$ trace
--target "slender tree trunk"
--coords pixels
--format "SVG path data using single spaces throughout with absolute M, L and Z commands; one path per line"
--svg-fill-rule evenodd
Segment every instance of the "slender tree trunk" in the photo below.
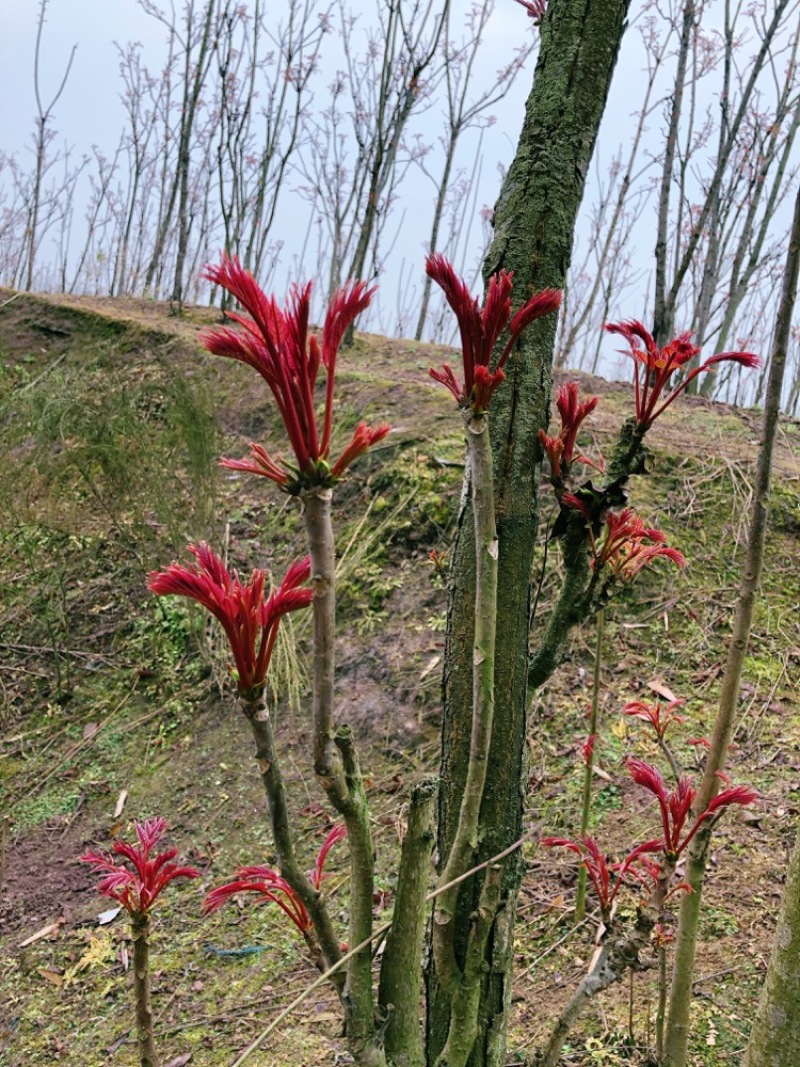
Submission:
M 138 1046 L 140 1067 L 159 1067 L 159 1060 L 155 1048 L 153 1030 L 153 1016 L 151 1004 L 149 958 L 150 919 L 148 915 L 133 915 L 131 929 L 134 953 L 133 964 L 136 1013 L 136 1038 Z
M 740 681 L 750 633 L 763 557 L 773 451 L 778 426 L 783 379 L 800 262 L 800 189 L 796 202 L 781 299 L 776 324 L 756 475 L 747 550 L 717 715 L 703 777 L 696 801 L 696 810 L 700 812 L 706 809 L 720 788 L 718 773 L 724 767 L 739 695 Z M 712 830 L 710 820 L 698 833 L 689 848 L 686 879 L 693 891 L 684 895 L 681 905 L 674 961 L 666 1041 L 667 1063 L 672 1067 L 686 1067 L 692 980 L 696 949 L 698 921 L 705 870 Z
M 29 211 L 27 239 L 27 269 L 24 290 L 30 291 L 33 284 L 35 262 L 39 238 L 39 218 L 42 196 L 42 183 L 45 167 L 45 158 L 47 150 L 49 122 L 53 109 L 64 91 L 78 45 L 73 45 L 61 83 L 49 104 L 45 107 L 42 101 L 40 89 L 40 69 L 41 46 L 46 13 L 49 0 L 40 0 L 34 59 L 34 89 L 37 106 L 35 145 L 35 168 L 34 183 Z
M 28 242 L 27 269 L 24 289 L 28 292 L 32 289 L 38 230 L 38 219 L 41 197 L 42 176 L 46 143 L 46 133 L 45 120 L 43 116 L 39 116 L 36 121 L 37 128 L 36 139 L 36 159 L 34 181 L 30 211 Z
M 458 137 L 451 132 L 441 179 L 437 192 L 428 250 L 431 255 L 438 250 L 438 236 L 444 210 L 444 206 L 449 186 L 450 175 Z M 421 341 L 429 307 L 432 284 L 432 279 L 426 273 L 424 281 L 420 311 L 415 336 L 416 341 Z
M 183 277 L 190 230 L 189 203 L 189 175 L 191 162 L 192 137 L 200 96 L 210 64 L 211 34 L 216 0 L 208 0 L 203 31 L 195 64 L 191 90 L 184 102 L 181 125 L 181 134 L 178 153 L 179 194 L 178 199 L 178 239 L 174 277 L 171 300 L 180 308 L 183 300 Z M 188 77 L 190 56 L 188 48 L 186 58 Z
M 371 938 L 374 877 L 374 851 L 365 791 L 351 731 L 347 726 L 334 727 L 335 548 L 331 516 L 332 489 L 309 489 L 303 496 L 304 520 L 310 555 L 314 596 L 312 604 L 314 653 L 313 732 L 313 756 L 315 772 L 331 803 L 344 819 L 347 828 L 350 853 L 350 944 L 359 945 Z M 387 1067 L 375 1030 L 370 947 L 366 946 L 348 962 L 343 997 L 350 1047 L 358 1067 Z
M 425 1067 L 425 1057 L 419 1015 L 419 1009 L 422 986 L 421 966 L 426 912 L 425 900 L 432 871 L 431 855 L 435 840 L 433 828 L 438 779 L 429 778 L 416 785 L 411 795 L 407 831 L 403 842 L 393 918 L 381 964 L 379 1002 L 387 1017 L 384 1045 L 388 1062 L 394 1067 Z
M 686 68 L 695 16 L 695 0 L 684 0 L 683 21 L 667 139 L 662 174 L 658 210 L 657 237 L 655 251 L 655 307 L 653 335 L 657 345 L 662 348 L 672 334 L 672 318 L 674 309 L 668 298 L 667 267 L 667 235 L 669 216 L 670 192 L 673 181 L 674 163 L 677 147 L 686 77 Z
M 276 750 L 271 717 L 263 691 L 253 698 L 241 697 L 241 706 L 244 715 L 250 725 L 255 743 L 255 757 L 266 793 L 273 837 L 282 874 L 303 902 L 314 925 L 314 944 L 309 944 L 316 965 L 322 972 L 338 961 L 341 955 L 340 946 L 322 895 L 311 883 L 298 862 L 294 850 L 294 843 L 285 788 Z M 344 972 L 339 972 L 332 980 L 340 996 L 343 992 Z
M 515 270 L 515 302 L 524 302 L 535 288 L 563 286 L 570 258 L 575 221 L 628 10 L 628 0 L 561 0 L 552 5 L 543 23 L 541 48 L 518 149 L 502 188 L 495 212 L 495 236 L 484 270 L 486 278 L 502 267 Z M 492 430 L 499 543 L 498 632 L 495 668 L 496 700 L 490 766 L 481 811 L 481 838 L 477 861 L 488 859 L 521 836 L 523 764 L 526 717 L 530 571 L 538 521 L 537 474 L 540 457 L 537 430 L 548 423 L 555 317 L 548 316 L 532 327 L 507 367 L 508 380 L 492 399 Z M 444 688 L 442 786 L 440 795 L 439 854 L 447 857 L 455 834 L 466 776 L 472 716 L 472 606 L 474 602 L 474 538 L 471 508 L 466 494 L 459 518 L 450 589 Z M 497 1067 L 503 1063 L 508 1007 L 510 1003 L 513 919 L 522 866 L 518 855 L 505 866 L 497 911 L 481 963 L 482 981 L 478 1014 L 478 1032 L 469 1067 Z M 428 975 L 427 1060 L 433 1065 L 442 1051 L 450 1027 L 449 1004 L 432 964 Z M 468 880 L 458 899 L 456 958 L 464 967 L 470 918 L 482 898 L 480 878 Z

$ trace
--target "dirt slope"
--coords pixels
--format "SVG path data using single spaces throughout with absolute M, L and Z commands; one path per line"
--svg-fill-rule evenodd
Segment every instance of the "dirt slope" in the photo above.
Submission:
M 247 735 L 226 681 L 226 658 L 217 633 L 181 602 L 157 601 L 145 591 L 146 573 L 183 554 L 187 542 L 209 538 L 241 569 L 263 564 L 278 574 L 302 550 L 297 509 L 271 487 L 218 469 L 219 454 L 242 456 L 251 438 L 275 448 L 279 430 L 263 384 L 246 368 L 201 354 L 194 337 L 217 313 L 193 308 L 180 320 L 152 302 L 23 296 L 0 291 L 0 810 L 5 820 L 0 862 L 0 1065 L 34 1067 L 54 1062 L 132 1065 L 129 952 L 124 922 L 97 923 L 105 906 L 77 855 L 130 832 L 130 820 L 160 813 L 169 820 L 171 840 L 204 872 L 200 883 L 177 889 L 160 913 L 154 950 L 156 1010 L 164 1060 L 189 1055 L 193 1067 L 227 1064 L 313 976 L 296 934 L 268 907 L 230 907 L 200 923 L 201 892 L 227 879 L 237 864 L 270 862 L 270 845 Z M 446 550 L 461 486 L 461 426 L 448 394 L 428 381 L 426 368 L 449 357 L 440 348 L 364 335 L 341 360 L 337 428 L 344 439 L 361 418 L 389 421 L 397 430 L 337 489 L 340 610 L 338 693 L 340 718 L 356 725 L 368 774 L 380 856 L 380 908 L 390 908 L 398 828 L 410 784 L 437 763 L 439 679 L 446 603 L 444 588 L 426 558 L 430 549 Z M 710 725 L 731 613 L 759 428 L 758 415 L 687 399 L 661 419 L 653 435 L 653 472 L 636 484 L 631 501 L 691 560 L 686 572 L 647 575 L 612 608 L 602 691 L 604 720 L 596 798 L 596 834 L 612 854 L 651 825 L 654 813 L 620 768 L 627 751 L 656 757 L 618 712 L 629 698 L 656 699 L 661 686 L 688 700 L 686 738 L 705 733 Z M 731 774 L 762 789 L 765 801 L 755 816 L 729 818 L 717 839 L 698 975 L 693 1064 L 737 1062 L 763 967 L 800 789 L 797 674 L 800 504 L 797 423 L 782 426 L 764 592 L 749 659 Z M 585 932 L 570 932 L 574 868 L 560 857 L 531 846 L 517 938 L 519 970 L 513 1047 L 529 1054 L 544 1035 L 547 1010 L 561 1005 L 592 951 Z M 530 823 L 548 833 L 574 833 L 594 640 L 591 630 L 575 636 L 570 660 L 533 703 L 530 724 Z M 309 864 L 331 822 L 308 768 L 305 718 L 308 623 L 296 617 L 279 650 L 273 684 L 287 777 Z M 652 1033 L 654 978 L 645 973 L 634 979 L 630 1035 L 628 990 L 613 991 L 586 1020 L 565 1063 L 643 1063 Z M 335 1000 L 325 992 L 313 996 L 250 1061 L 262 1065 L 344 1063 Z M 602 447 L 632 404 L 629 388 L 582 378 L 584 388 L 602 395 L 586 447 Z M 346 916 L 345 849 L 333 857 L 328 890 Z M 551 551 L 536 620 L 545 618 L 558 581 L 558 554 Z M 684 744 L 679 753 L 691 770 L 694 749 Z

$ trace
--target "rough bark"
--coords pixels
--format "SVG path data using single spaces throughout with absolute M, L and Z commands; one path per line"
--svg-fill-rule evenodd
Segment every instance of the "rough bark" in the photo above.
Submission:
M 563 287 L 570 258 L 575 221 L 624 26 L 629 0 L 558 0 L 543 22 L 541 48 L 518 149 L 503 185 L 495 214 L 495 235 L 485 267 L 485 278 L 503 267 L 515 271 L 515 303 L 521 304 L 533 290 L 548 286 Z M 492 427 L 499 547 L 498 617 L 500 621 L 495 668 L 496 703 L 490 766 L 497 769 L 487 780 L 481 812 L 482 831 L 477 860 L 490 857 L 521 836 L 523 755 L 525 734 L 530 573 L 538 518 L 536 490 L 540 454 L 536 431 L 547 422 L 556 318 L 549 316 L 534 325 L 507 365 L 508 380 L 492 399 Z M 466 776 L 472 715 L 472 606 L 474 602 L 474 537 L 471 510 L 466 497 L 459 519 L 451 578 L 444 686 L 442 785 L 440 797 L 439 853 L 446 856 L 454 836 Z M 485 945 L 477 1036 L 469 1067 L 496 1067 L 503 1062 L 510 976 L 514 904 L 523 866 L 518 856 L 506 865 L 496 916 Z M 428 975 L 427 1062 L 435 1063 L 449 1031 L 449 1000 L 441 995 L 434 967 Z M 471 879 L 460 895 L 457 912 L 457 958 L 464 964 L 469 918 L 481 899 L 481 879 Z

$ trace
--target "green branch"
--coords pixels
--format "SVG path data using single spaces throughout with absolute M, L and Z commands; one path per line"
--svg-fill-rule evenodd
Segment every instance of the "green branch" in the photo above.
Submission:
M 264 692 L 254 698 L 242 697 L 241 704 L 243 712 L 251 727 L 256 747 L 255 756 L 266 794 L 274 842 L 282 875 L 301 899 L 314 925 L 314 931 L 321 955 L 313 961 L 322 971 L 329 968 L 341 958 L 339 942 L 322 895 L 313 886 L 298 863 L 295 855 L 285 788 L 277 757 L 272 722 Z M 344 974 L 335 973 L 333 983 L 341 995 L 344 984 Z M 313 942 L 307 942 L 313 953 Z
M 315 772 L 332 805 L 343 817 L 347 829 L 350 854 L 350 944 L 368 943 L 372 933 L 372 912 L 374 881 L 374 851 L 365 791 L 351 731 L 344 726 L 334 730 L 335 550 L 331 514 L 332 490 L 316 488 L 303 492 L 304 518 L 311 560 L 311 580 L 314 591 L 313 610 L 313 754 Z M 385 1058 L 378 1044 L 375 1028 L 370 949 L 366 947 L 349 959 L 343 993 L 350 1049 L 359 1067 L 385 1067 Z
M 478 823 L 486 778 L 494 712 L 494 670 L 496 629 L 498 544 L 495 521 L 491 448 L 486 414 L 469 411 L 466 417 L 466 433 L 471 479 L 475 539 L 476 571 L 473 653 L 472 657 L 473 699 L 469 760 L 457 827 L 450 851 L 439 878 L 440 888 L 452 882 L 468 868 L 478 844 Z M 434 913 L 432 940 L 437 976 L 447 996 L 452 998 L 465 978 L 455 956 L 454 919 L 459 889 L 455 885 L 440 893 Z
M 426 1062 L 419 1017 L 422 971 L 422 954 L 425 928 L 427 891 L 431 873 L 431 855 L 434 843 L 434 804 L 438 788 L 438 779 L 431 777 L 425 779 L 414 787 L 411 795 L 407 829 L 402 845 L 394 912 L 381 963 L 379 1002 L 387 1017 L 384 1045 L 388 1061 L 395 1067 L 425 1067 Z

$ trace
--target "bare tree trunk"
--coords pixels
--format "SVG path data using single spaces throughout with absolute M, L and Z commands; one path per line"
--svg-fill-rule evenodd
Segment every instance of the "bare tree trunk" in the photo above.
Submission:
M 686 81 L 686 67 L 692 39 L 696 8 L 695 0 L 685 0 L 683 29 L 675 85 L 674 104 L 671 113 L 659 202 L 654 321 L 653 335 L 657 344 L 663 347 L 675 332 L 674 316 L 686 277 L 695 261 L 699 245 L 707 231 L 711 214 L 718 203 L 743 124 L 752 107 L 759 77 L 773 60 L 771 49 L 794 0 L 777 0 L 762 25 L 759 47 L 742 87 L 738 104 L 731 114 L 718 148 L 712 173 L 705 179 L 700 209 L 691 215 L 691 228 L 683 248 L 676 242 L 671 277 L 667 279 L 667 247 L 666 238 L 670 199 L 670 186 L 674 180 L 675 153 Z M 686 150 L 679 166 L 679 186 L 678 211 L 686 212 L 685 185 L 689 160 Z M 734 35 L 730 33 L 727 48 L 733 48 Z M 690 86 L 694 98 L 696 87 L 694 79 Z
M 64 91 L 78 45 L 73 45 L 61 82 L 47 107 L 42 103 L 40 81 L 40 64 L 41 44 L 47 7 L 49 0 L 41 0 L 37 24 L 37 31 L 34 58 L 34 88 L 37 107 L 36 132 L 34 137 L 35 155 L 34 181 L 29 212 L 27 251 L 27 267 L 24 289 L 29 292 L 32 287 L 39 236 L 39 214 L 41 206 L 42 186 L 48 140 L 49 124 L 53 109 Z
M 670 306 L 667 291 L 667 235 L 669 216 L 670 196 L 680 125 L 686 79 L 686 70 L 695 18 L 695 0 L 684 0 L 683 17 L 673 95 L 665 152 L 658 207 L 657 235 L 655 250 L 655 303 L 653 336 L 657 345 L 663 346 L 672 333 L 672 318 L 674 307 Z
M 352 279 L 364 278 L 369 248 L 376 229 L 380 200 L 392 178 L 402 137 L 410 117 L 420 97 L 423 81 L 434 59 L 449 11 L 449 0 L 445 0 L 440 13 L 435 16 L 435 27 L 428 42 L 423 41 L 422 35 L 428 14 L 434 9 L 430 6 L 422 15 L 420 30 L 413 26 L 414 18 L 422 14 L 415 9 L 406 22 L 402 9 L 403 0 L 383 0 L 387 5 L 388 17 L 377 112 L 374 125 L 374 141 L 370 154 L 368 180 L 356 245 L 347 275 Z M 402 85 L 398 92 L 395 82 L 402 78 Z M 347 334 L 348 343 L 352 340 L 353 328 Z
M 444 74 L 447 93 L 447 111 L 445 157 L 441 175 L 437 181 L 433 216 L 427 250 L 429 254 L 448 249 L 440 249 L 439 233 L 447 197 L 450 190 L 450 179 L 458 142 L 466 130 L 477 123 L 486 110 L 506 97 L 523 66 L 536 47 L 536 38 L 532 36 L 528 46 L 519 50 L 513 62 L 499 72 L 494 83 L 470 104 L 467 99 L 473 76 L 478 62 L 483 33 L 489 18 L 494 10 L 494 0 L 483 0 L 481 5 L 474 5 L 467 16 L 467 41 L 459 47 L 451 46 L 449 7 L 444 15 L 444 38 L 442 42 L 445 58 Z M 432 278 L 425 273 L 415 340 L 421 340 L 427 317 L 432 287 Z
M 185 78 L 184 101 L 181 114 L 181 131 L 178 152 L 178 176 L 179 186 L 178 209 L 178 240 L 171 300 L 179 309 L 183 300 L 183 276 L 189 235 L 190 221 L 188 209 L 189 193 L 189 176 L 191 164 L 192 136 L 195 124 L 200 96 L 208 71 L 212 54 L 211 36 L 216 0 L 207 0 L 203 29 L 196 57 L 193 57 L 188 46 L 190 39 L 187 35 L 187 48 L 185 58 Z M 191 90 L 187 93 L 191 61 L 194 63 L 194 76 L 191 81 Z

